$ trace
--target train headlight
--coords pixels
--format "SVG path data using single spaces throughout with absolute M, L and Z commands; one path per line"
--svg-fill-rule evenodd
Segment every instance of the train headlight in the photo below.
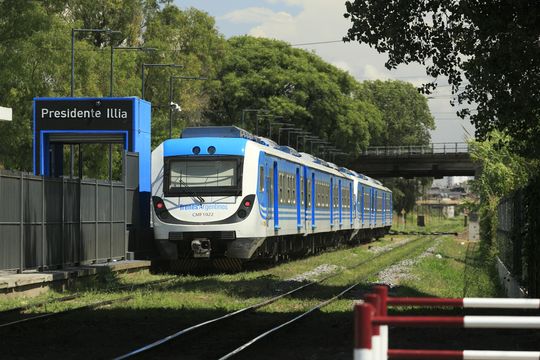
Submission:
M 198 155 L 199 154 L 201 150 L 199 146 L 195 146 L 194 148 L 193 146 L 192 152 L 196 155 Z
M 209 152 L 207 153 L 211 155 L 215 154 L 216 150 L 217 149 L 213 146 L 209 146 L 207 150 Z

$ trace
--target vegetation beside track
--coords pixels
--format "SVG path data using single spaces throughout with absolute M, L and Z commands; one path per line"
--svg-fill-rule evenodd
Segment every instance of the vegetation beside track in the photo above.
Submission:
M 133 300 L 90 311 L 77 312 L 45 321 L 39 321 L 8 329 L 0 329 L 1 347 L 9 349 L 5 357 L 50 358 L 88 356 L 103 358 L 119 355 L 192 325 L 259 302 L 298 286 L 297 282 L 287 281 L 292 277 L 318 268 L 345 269 L 339 275 L 301 291 L 301 293 L 284 299 L 244 317 L 237 323 L 231 320 L 224 325 L 214 325 L 170 347 L 147 356 L 172 357 L 180 352 L 188 358 L 212 358 L 232 350 L 231 344 L 236 345 L 257 335 L 256 331 L 267 329 L 291 318 L 320 302 L 336 294 L 341 289 L 365 277 L 375 281 L 379 271 L 403 260 L 417 258 L 435 243 L 440 243 L 433 252 L 416 263 L 410 271 L 413 276 L 402 281 L 397 289 L 404 294 L 424 294 L 432 296 L 461 296 L 465 288 L 470 296 L 492 296 L 496 288 L 490 283 L 489 264 L 477 260 L 479 249 L 462 244 L 452 236 L 400 236 L 386 236 L 380 241 L 351 248 L 332 251 L 270 268 L 234 274 L 212 274 L 204 276 L 185 276 L 157 275 L 146 272 L 100 276 L 79 285 L 73 291 L 84 295 L 76 300 L 28 309 L 26 315 L 73 308 L 88 303 L 133 295 Z M 352 347 L 352 320 L 351 305 L 371 285 L 367 282 L 345 297 L 278 334 L 262 341 L 239 358 L 262 358 L 261 353 L 267 353 L 269 358 L 282 357 L 286 359 L 303 358 L 300 354 L 320 353 L 316 358 L 349 358 Z M 67 295 L 52 293 L 33 299 L 0 299 L 0 310 Z M 170 278 L 169 282 L 118 291 L 111 290 L 121 285 L 142 283 Z M 228 334 L 222 341 L 207 343 L 204 339 L 215 332 Z M 445 230 L 458 229 L 463 219 L 444 223 Z M 100 343 L 99 347 L 81 348 L 80 343 Z M 25 338 L 33 338 L 33 347 L 24 346 Z M 313 278 L 321 278 L 329 273 L 321 272 Z M 478 286 L 471 286 L 477 279 L 482 279 Z M 346 268 L 371 260 L 353 269 Z M 230 342 L 231 335 L 240 340 Z M 384 251 L 394 247 L 392 253 Z M 468 279 L 464 273 L 472 273 Z M 242 328 L 236 330 L 236 323 Z

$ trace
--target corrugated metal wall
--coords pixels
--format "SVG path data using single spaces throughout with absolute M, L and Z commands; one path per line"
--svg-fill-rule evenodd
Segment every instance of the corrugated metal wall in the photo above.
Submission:
M 128 247 L 127 227 L 131 227 L 138 217 L 138 155 L 134 153 L 124 153 L 124 174 L 122 182 L 83 179 L 49 178 L 20 172 L 0 171 L 0 270 L 22 270 L 38 268 L 54 268 L 71 265 L 125 258 Z

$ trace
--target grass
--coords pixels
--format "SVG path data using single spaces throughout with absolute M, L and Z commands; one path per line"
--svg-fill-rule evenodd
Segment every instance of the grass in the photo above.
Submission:
M 464 228 L 464 216 L 458 216 L 448 219 L 443 217 L 431 215 L 425 215 L 425 226 L 422 227 L 417 225 L 417 214 L 413 213 L 414 214 L 407 214 L 405 224 L 403 224 L 401 214 L 399 217 L 394 213 L 393 220 L 393 224 L 392 229 L 398 231 L 419 231 L 430 232 L 434 231 L 443 232 L 461 232 Z
M 409 280 L 405 280 L 401 285 L 402 290 L 397 291 L 403 295 L 410 295 L 414 292 L 439 297 L 500 297 L 504 295 L 497 281 L 495 271 L 495 265 L 493 260 L 478 243 L 470 243 L 459 238 L 446 236 L 441 238 L 440 243 L 436 247 L 433 255 L 424 258 L 414 266 Z
M 248 338 L 259 329 L 265 329 L 302 312 L 337 293 L 347 286 L 364 279 L 375 280 L 379 271 L 407 258 L 415 259 L 435 243 L 432 236 L 417 237 L 412 235 L 386 236 L 376 242 L 355 247 L 330 251 L 314 256 L 286 263 L 267 269 L 230 274 L 219 274 L 178 276 L 165 274 L 153 274 L 147 271 L 128 274 L 105 274 L 79 283 L 68 293 L 82 293 L 83 297 L 72 301 L 28 309 L 27 314 L 56 311 L 81 306 L 85 304 L 131 295 L 134 299 L 91 311 L 77 312 L 65 317 L 58 317 L 43 326 L 28 326 L 22 331 L 1 333 L 5 341 L 15 347 L 26 338 L 39 338 L 40 344 L 57 343 L 62 335 L 81 334 L 86 341 L 102 345 L 85 353 L 68 343 L 55 347 L 54 354 L 39 349 L 21 348 L 22 357 L 60 358 L 80 353 L 87 357 L 107 358 L 133 349 L 134 343 L 142 345 L 196 323 L 260 302 L 298 286 L 286 280 L 324 264 L 335 265 L 345 269 L 341 274 L 258 310 L 240 321 L 244 326 L 244 330 L 234 330 L 234 336 L 242 337 L 243 331 Z M 404 295 L 453 296 L 495 296 L 498 290 L 492 281 L 491 264 L 480 248 L 451 236 L 438 237 L 434 253 L 417 262 L 410 271 L 412 276 L 399 284 L 398 292 Z M 364 280 L 361 285 L 343 298 L 325 307 L 297 331 L 291 328 L 290 335 L 299 341 L 293 345 L 286 342 L 279 346 L 280 336 L 268 349 L 268 354 L 275 355 L 276 349 L 297 347 L 304 352 L 328 342 L 328 337 L 334 339 L 324 349 L 318 348 L 323 354 L 329 348 L 346 348 L 346 358 L 350 357 L 350 333 L 352 326 L 351 306 L 354 300 L 359 299 L 370 286 L 369 281 Z M 196 342 L 182 345 L 187 358 L 213 358 L 214 353 L 228 347 L 224 339 L 210 345 L 198 337 Z M 64 293 L 51 292 L 36 298 L 0 299 L 0 310 L 68 295 Z M 462 231 L 463 220 L 459 218 L 446 221 L 432 222 L 421 231 Z M 119 285 L 140 284 L 159 279 L 172 280 L 158 285 L 118 291 L 112 290 Z M 398 245 L 407 239 L 414 240 L 369 262 L 375 257 L 374 248 Z M 170 348 L 170 353 L 158 353 L 155 357 L 174 357 Z M 321 328 L 327 335 L 317 340 Z M 300 340 L 307 335 L 312 337 L 311 342 Z M 248 352 L 245 359 L 259 357 Z M 320 342 L 314 347 L 313 341 Z M 191 350 L 195 355 L 189 356 Z

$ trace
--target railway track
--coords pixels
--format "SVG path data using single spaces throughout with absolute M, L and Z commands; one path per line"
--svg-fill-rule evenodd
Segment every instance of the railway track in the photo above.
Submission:
M 227 319 L 236 318 L 243 314 L 251 313 L 256 310 L 274 303 L 286 297 L 288 297 L 301 291 L 336 277 L 348 270 L 353 270 L 361 266 L 365 266 L 390 255 L 401 250 L 409 250 L 405 254 L 427 248 L 427 244 L 431 241 L 431 237 L 425 236 L 417 239 L 391 248 L 387 251 L 379 253 L 366 260 L 360 262 L 354 265 L 338 271 L 317 280 L 306 283 L 278 296 L 273 297 L 261 302 L 194 325 L 183 329 L 153 342 L 133 350 L 128 353 L 115 357 L 115 360 L 125 359 L 148 353 L 166 344 L 171 344 L 176 340 L 197 330 L 222 321 Z M 384 268 L 377 268 L 361 276 L 357 277 L 353 285 L 349 285 L 343 288 L 326 300 L 323 301 L 299 315 L 291 319 L 287 319 L 276 326 L 271 327 L 269 330 L 261 330 L 258 336 L 252 338 L 234 350 L 221 357 L 221 359 L 227 359 L 241 352 L 263 338 L 272 334 L 298 321 L 319 309 L 337 300 L 346 294 L 357 288 L 371 276 L 372 276 Z M 225 331 L 231 332 L 231 328 L 226 326 Z M 168 355 L 176 353 L 172 351 Z M 216 332 L 211 335 L 220 334 Z

